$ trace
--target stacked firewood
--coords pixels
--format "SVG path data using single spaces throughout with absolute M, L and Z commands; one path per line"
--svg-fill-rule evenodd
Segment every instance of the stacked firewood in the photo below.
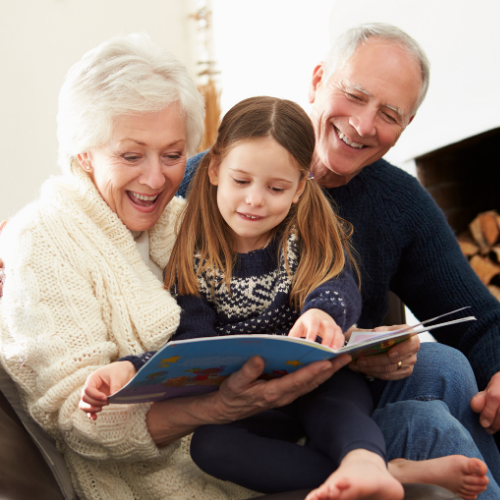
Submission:
M 481 280 L 488 288 L 493 295 L 500 301 L 500 215 L 495 211 L 480 213 L 469 225 L 469 229 L 458 236 L 458 241 L 464 255 L 469 259 L 469 263 Z

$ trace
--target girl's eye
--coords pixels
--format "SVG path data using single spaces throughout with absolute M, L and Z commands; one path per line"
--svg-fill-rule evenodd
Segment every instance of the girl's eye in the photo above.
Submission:
M 284 189 L 282 188 L 274 187 L 270 187 L 270 189 L 274 192 L 280 193 L 284 192 Z
M 248 183 L 248 181 L 241 179 L 239 179 L 233 178 L 233 180 L 236 184 L 243 185 Z

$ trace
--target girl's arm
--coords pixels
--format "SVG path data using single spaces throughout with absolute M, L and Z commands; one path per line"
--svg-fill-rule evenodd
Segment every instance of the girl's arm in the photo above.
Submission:
M 342 347 L 344 340 L 343 332 L 347 331 L 358 319 L 361 311 L 361 298 L 359 290 L 350 270 L 350 266 L 346 265 L 340 274 L 334 278 L 324 283 L 312 291 L 306 298 L 301 315 L 288 335 L 295 337 L 304 337 L 310 340 L 316 340 L 317 335 L 322 338 L 322 344 L 335 349 Z
M 346 265 L 340 274 L 316 288 L 307 296 L 301 313 L 303 314 L 310 309 L 319 309 L 327 313 L 344 332 L 357 322 L 361 313 L 361 294 L 350 270 L 350 266 Z
M 215 329 L 216 314 L 213 308 L 205 297 L 199 297 L 192 295 L 180 295 L 176 297 L 178 303 L 182 310 L 180 319 L 180 323 L 176 333 L 172 336 L 171 340 L 181 340 L 197 338 L 212 337 L 218 335 Z

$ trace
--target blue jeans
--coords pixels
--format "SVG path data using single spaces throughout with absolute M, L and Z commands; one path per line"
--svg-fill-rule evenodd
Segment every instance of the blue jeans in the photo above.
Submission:
M 484 460 L 489 468 L 488 475 L 490 482 L 487 490 L 478 497 L 482 500 L 491 499 L 500 500 L 500 454 L 493 437 L 487 434 L 480 424 L 478 416 L 470 408 L 470 400 L 478 391 L 477 384 L 468 360 L 456 349 L 438 343 L 423 343 L 412 375 L 403 380 L 387 382 L 372 416 L 381 429 L 386 441 L 388 459 L 403 458 L 414 460 L 430 459 L 453 454 L 460 454 Z

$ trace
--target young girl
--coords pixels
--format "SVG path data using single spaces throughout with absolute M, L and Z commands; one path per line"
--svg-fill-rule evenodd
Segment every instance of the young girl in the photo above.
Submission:
M 343 333 L 356 322 L 360 312 L 360 293 L 350 270 L 355 264 L 350 248 L 348 224 L 338 218 L 309 173 L 315 142 L 314 131 L 309 118 L 301 108 L 292 102 L 269 97 L 257 97 L 242 101 L 231 109 L 223 119 L 216 143 L 204 158 L 192 183 L 185 212 L 165 274 L 165 287 L 174 291 L 183 312 L 174 340 L 222 335 L 258 333 L 304 337 L 337 348 L 344 343 Z M 231 481 L 257 491 L 269 493 L 321 486 L 309 498 L 368 498 L 390 500 L 403 498 L 403 486 L 386 470 L 384 437 L 371 417 L 372 399 L 366 381 L 359 375 L 344 368 L 318 388 L 289 405 L 229 424 L 204 426 L 195 430 L 191 445 L 192 458 L 202 470 L 218 478 Z M 124 384 L 154 353 L 146 353 L 139 356 L 129 356 L 92 374 L 96 383 L 86 385 L 83 396 L 85 411 L 94 413 L 107 402 L 104 392 L 86 391 L 91 385 L 98 388 L 104 378 L 114 381 L 109 385 Z M 295 443 L 305 435 L 309 439 L 304 447 Z

